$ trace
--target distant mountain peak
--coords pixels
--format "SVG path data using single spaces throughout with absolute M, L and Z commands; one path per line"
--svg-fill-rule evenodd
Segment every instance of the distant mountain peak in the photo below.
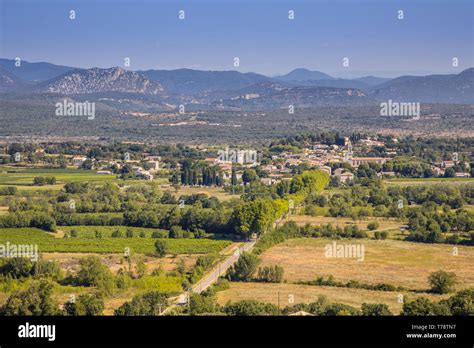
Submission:
M 474 68 L 468 68 L 458 74 L 417 76 L 401 76 L 380 85 L 374 89 L 373 95 L 380 99 L 390 99 L 400 101 L 414 101 L 421 102 L 470 104 L 474 104 Z
M 0 58 L 0 67 L 4 69 L 15 76 L 25 81 L 38 82 L 45 81 L 54 78 L 63 74 L 67 72 L 76 69 L 71 67 L 57 65 L 45 62 L 38 62 L 34 63 L 23 60 L 22 59 L 20 67 L 15 65 L 15 60 L 9 59 Z
M 275 77 L 275 79 L 288 82 L 292 81 L 296 81 L 321 80 L 328 80 L 335 79 L 329 75 L 319 71 L 312 71 L 308 69 L 304 68 L 297 68 L 285 75 Z
M 51 93 L 74 94 L 83 94 L 105 92 L 115 92 L 138 93 L 153 95 L 160 95 L 164 94 L 163 87 L 157 82 L 150 81 L 143 74 L 118 67 L 106 68 L 104 69 L 95 67 L 90 69 L 77 69 L 66 73 L 50 81 L 48 81 L 41 86 L 42 91 Z

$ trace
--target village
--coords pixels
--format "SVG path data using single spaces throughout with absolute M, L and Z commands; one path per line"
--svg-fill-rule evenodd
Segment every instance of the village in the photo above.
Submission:
M 345 137 L 343 145 L 328 145 L 321 142 L 312 143 L 297 151 L 285 150 L 277 153 L 269 152 L 264 156 L 262 151 L 243 149 L 221 149 L 209 148 L 199 149 L 202 153 L 201 159 L 197 161 L 209 168 L 213 168 L 215 175 L 219 177 L 216 185 L 220 186 L 249 184 L 242 177 L 245 170 L 256 170 L 258 174 L 258 180 L 264 185 L 270 186 L 286 180 L 291 180 L 298 168 L 311 169 L 316 169 L 327 172 L 331 178 L 340 184 L 350 184 L 356 178 L 358 168 L 367 166 L 376 171 L 377 177 L 385 179 L 399 176 L 392 168 L 391 162 L 397 155 L 397 149 L 388 147 L 384 142 L 374 137 L 367 137 L 352 143 L 349 137 Z M 89 157 L 86 155 L 48 154 L 40 145 L 27 151 L 13 153 L 6 145 L 0 148 L 0 164 L 5 164 L 23 167 L 36 166 L 41 165 L 47 167 L 53 164 L 64 168 L 69 167 L 80 169 L 93 170 L 96 174 L 103 175 L 118 174 L 120 178 L 152 181 L 157 175 L 163 178 L 181 171 L 181 161 L 154 155 L 146 152 L 128 152 L 116 154 L 114 159 Z M 459 161 L 458 154 L 454 153 L 451 159 L 429 164 L 434 177 L 444 177 L 446 170 L 458 169 L 460 164 L 465 168 L 469 168 L 469 163 Z M 383 157 L 353 155 L 368 153 L 374 148 L 383 149 Z M 457 170 L 450 177 L 461 178 L 470 178 L 469 170 L 463 171 Z M 198 180 L 192 186 L 199 186 L 203 183 Z M 181 182 L 183 186 L 189 183 Z

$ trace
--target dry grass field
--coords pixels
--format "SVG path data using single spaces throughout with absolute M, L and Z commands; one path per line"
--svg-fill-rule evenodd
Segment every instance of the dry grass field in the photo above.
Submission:
M 458 256 L 453 256 L 453 246 L 441 244 L 427 244 L 390 240 L 371 240 L 365 239 L 339 240 L 338 244 L 364 244 L 364 261 L 358 261 L 353 258 L 325 258 L 324 246 L 334 241 L 326 239 L 318 239 L 302 238 L 287 241 L 271 248 L 261 255 L 263 265 L 279 265 L 284 267 L 284 279 L 289 282 L 296 282 L 300 280 L 312 280 L 320 276 L 333 275 L 336 280 L 344 281 L 355 280 L 369 284 L 387 283 L 412 289 L 424 290 L 430 288 L 427 279 L 430 273 L 441 269 L 445 271 L 455 272 L 459 280 L 458 289 L 474 286 L 474 247 L 458 246 Z
M 229 289 L 217 293 L 217 300 L 219 304 L 224 305 L 229 301 L 233 302 L 241 300 L 248 300 L 252 299 L 263 302 L 270 303 L 277 305 L 280 303 L 280 308 L 292 305 L 291 300 L 293 298 L 293 304 L 302 303 L 308 303 L 316 301 L 319 295 L 324 295 L 332 302 L 338 302 L 360 308 L 363 303 L 383 303 L 387 304 L 392 312 L 397 314 L 401 311 L 403 304 L 399 303 L 398 296 L 403 293 L 405 299 L 411 300 L 421 296 L 430 298 L 432 300 L 440 300 L 450 296 L 443 295 L 406 293 L 364 290 L 365 289 L 342 288 L 323 286 L 300 285 L 280 283 L 281 284 L 245 282 L 232 282 Z
M 7 206 L 0 206 L 0 215 L 8 213 L 9 207 Z
M 79 262 L 83 257 L 94 255 L 99 256 L 104 264 L 108 266 L 113 273 L 117 273 L 120 268 L 128 270 L 128 264 L 122 254 L 105 254 L 83 253 L 43 253 L 42 255 L 44 260 L 50 260 L 57 261 L 62 269 L 74 272 L 79 270 Z M 180 255 L 176 257 L 165 257 L 161 259 L 147 256 L 143 258 L 147 266 L 147 274 L 151 274 L 153 270 L 160 267 L 163 271 L 168 272 L 174 270 L 182 258 L 184 262 L 187 270 L 190 270 L 195 263 L 199 255 Z M 132 262 L 132 269 L 135 265 L 137 258 Z
M 232 195 L 225 192 L 222 188 L 216 187 L 181 187 L 177 192 L 174 188 L 169 185 L 162 185 L 161 187 L 163 191 L 168 191 L 177 197 L 184 195 L 201 194 L 205 194 L 209 196 L 215 197 L 222 201 L 226 201 L 232 199 L 239 199 L 239 195 Z
M 331 224 L 335 227 L 338 226 L 343 228 L 344 226 L 349 225 L 356 224 L 360 229 L 366 230 L 368 224 L 372 221 L 378 221 L 379 225 L 378 231 L 394 229 L 398 230 L 405 225 L 403 222 L 398 221 L 394 219 L 384 218 L 379 218 L 369 217 L 364 220 L 354 220 L 350 218 L 317 216 L 303 215 L 293 215 L 288 218 L 288 220 L 294 221 L 299 225 L 304 225 L 308 223 L 315 225 L 320 225 Z

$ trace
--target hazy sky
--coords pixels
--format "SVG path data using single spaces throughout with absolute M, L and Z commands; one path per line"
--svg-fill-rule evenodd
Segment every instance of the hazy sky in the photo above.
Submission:
M 0 0 L 0 57 L 7 58 L 19 57 L 30 62 L 42 61 L 78 67 L 100 67 L 123 66 L 124 57 L 130 57 L 132 70 L 188 68 L 211 70 L 228 70 L 251 71 L 271 75 L 285 73 L 298 67 L 322 71 L 340 76 L 354 76 L 368 74 L 387 75 L 437 73 L 455 73 L 474 65 L 474 0 L 326 0 L 171 0 L 167 1 L 55 0 Z M 295 20 L 288 20 L 288 10 L 295 10 Z M 459 58 L 459 68 L 452 67 L 452 57 Z M 76 11 L 76 20 L 70 20 L 68 14 L 71 9 Z M 349 57 L 349 67 L 344 68 L 341 63 L 344 57 Z M 185 20 L 180 20 L 177 14 L 181 10 L 185 10 Z M 234 57 L 240 57 L 240 67 L 234 68 Z M 398 10 L 404 10 L 404 20 L 397 19 Z

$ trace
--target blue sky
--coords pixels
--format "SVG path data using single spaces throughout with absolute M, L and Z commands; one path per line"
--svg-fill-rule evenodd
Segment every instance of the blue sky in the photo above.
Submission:
M 228 70 L 251 71 L 271 75 L 284 73 L 299 67 L 322 71 L 339 76 L 356 76 L 370 74 L 390 76 L 403 74 L 454 73 L 474 65 L 474 1 L 470 0 L 284 0 L 142 0 L 128 1 L 94 0 L 67 1 L 63 0 L 0 0 L 0 57 L 7 58 L 19 57 L 28 61 L 43 61 L 78 67 L 100 67 L 123 66 L 124 57 L 130 57 L 132 70 L 188 68 L 208 70 Z M 459 67 L 455 68 L 450 64 L 453 57 L 459 57 Z M 233 57 L 240 57 L 240 68 L 233 67 Z M 185 10 L 185 20 L 178 20 L 178 10 Z M 295 10 L 295 20 L 288 20 L 288 10 Z M 404 10 L 404 20 L 397 20 L 397 10 Z M 76 20 L 69 20 L 70 9 L 76 10 Z M 349 67 L 344 68 L 341 61 L 345 57 L 349 57 Z

